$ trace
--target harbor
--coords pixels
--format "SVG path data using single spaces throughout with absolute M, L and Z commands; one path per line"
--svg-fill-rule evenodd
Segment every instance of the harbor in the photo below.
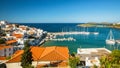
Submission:
M 56 32 L 52 33 L 51 31 L 51 34 L 56 35 L 71 35 L 73 34 L 78 35 L 76 34 L 88 35 L 90 34 L 97 35 L 100 33 L 98 32 L 88 32 L 82 31 L 80 32 L 75 31 L 71 32 Z
M 120 49 L 118 42 L 120 41 L 118 41 L 120 38 L 119 33 L 120 35 L 120 30 L 112 28 L 109 28 L 89 27 L 88 28 L 86 27 L 87 28 L 81 27 L 76 26 L 79 24 L 75 23 L 67 24 L 62 23 L 64 24 L 59 23 L 61 24 L 57 23 L 56 25 L 55 23 L 51 24 L 43 24 L 33 23 L 35 24 L 31 23 L 30 24 L 24 23 L 20 24 L 23 25 L 25 25 L 30 26 L 30 25 L 34 27 L 43 29 L 43 30 L 47 31 L 47 34 L 50 34 L 48 35 L 53 37 L 47 38 L 50 40 L 46 42 L 44 42 L 42 46 L 50 46 L 54 45 L 61 46 L 68 46 L 70 50 L 70 53 L 75 52 L 76 52 L 77 48 L 81 47 L 82 48 L 102 48 L 104 47 L 110 50 L 119 49 Z M 106 39 L 111 29 L 112 29 L 112 32 L 114 36 L 115 41 L 116 39 L 115 43 L 116 42 L 114 46 L 112 45 L 106 44 Z M 75 40 L 68 40 L 69 37 L 73 38 Z M 46 27 L 48 28 L 45 28 Z

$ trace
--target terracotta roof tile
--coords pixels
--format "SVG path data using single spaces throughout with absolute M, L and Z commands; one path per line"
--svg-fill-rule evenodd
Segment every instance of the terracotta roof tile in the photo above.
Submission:
M 17 38 L 22 38 L 24 36 L 21 34 L 17 34 L 13 33 L 13 37 L 14 36 Z
M 6 60 L 6 57 L 2 56 L 0 56 L 0 60 Z
M 67 47 L 58 47 L 55 46 L 51 47 L 31 47 L 32 57 L 33 55 L 33 60 L 37 60 L 42 61 L 40 60 L 45 61 L 50 61 L 63 60 L 68 60 L 69 56 L 69 52 L 68 54 L 69 51 Z M 16 51 L 12 58 L 13 59 L 11 59 L 7 62 L 20 62 L 21 57 L 24 51 L 22 50 L 18 50 L 20 51 Z
M 11 48 L 12 46 L 0 45 L 0 50 L 4 49 L 5 48 Z
M 5 42 L 7 43 L 5 44 L 11 44 L 17 42 L 17 40 L 10 40 Z
M 7 61 L 7 63 L 16 62 L 20 62 L 21 58 L 22 55 L 24 51 L 23 50 L 19 50 L 15 52 L 15 53 L 9 61 Z
M 32 55 L 34 60 L 39 60 L 39 59 L 45 48 L 41 47 L 32 47 L 31 49 Z

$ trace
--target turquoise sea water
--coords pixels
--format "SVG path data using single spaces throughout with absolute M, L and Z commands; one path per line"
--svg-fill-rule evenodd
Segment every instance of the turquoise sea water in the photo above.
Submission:
M 65 38 L 72 37 L 76 39 L 76 41 L 49 41 L 44 44 L 44 46 L 67 46 L 69 48 L 70 52 L 70 53 L 78 51 L 77 50 L 77 48 L 99 48 L 104 47 L 110 50 L 116 49 L 120 49 L 119 44 L 111 45 L 107 45 L 105 42 L 105 41 L 110 30 L 111 29 L 113 33 L 115 39 L 118 40 L 120 39 L 120 29 L 108 28 L 101 28 L 103 27 L 98 28 L 94 27 L 91 27 L 87 29 L 89 30 L 87 31 L 92 32 L 97 31 L 100 33 L 97 35 L 92 35 L 94 34 L 86 35 L 79 35 L 81 34 L 77 35 L 69 35 L 61 36 L 57 36 L 57 38 Z M 73 31 L 82 31 L 86 28 L 79 27 L 78 26 L 77 27 L 78 23 L 57 23 L 59 24 L 51 23 L 52 24 L 48 23 L 23 23 L 25 24 L 21 23 L 20 24 L 26 25 L 32 27 L 40 28 L 46 31 L 51 32 L 55 32 L 70 31 L 68 32 Z

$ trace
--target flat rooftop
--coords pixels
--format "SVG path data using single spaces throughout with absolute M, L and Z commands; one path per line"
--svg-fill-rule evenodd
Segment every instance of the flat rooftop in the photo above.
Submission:
M 81 61 L 85 61 L 86 57 L 90 57 L 88 58 L 92 59 L 96 57 L 100 58 L 101 56 L 110 54 L 111 52 L 111 51 L 105 48 L 78 48 L 77 50 L 77 54 L 80 58 Z

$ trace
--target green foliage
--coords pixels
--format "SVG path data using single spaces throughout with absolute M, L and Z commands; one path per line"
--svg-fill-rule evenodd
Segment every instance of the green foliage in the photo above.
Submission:
M 76 54 L 74 51 L 71 55 L 73 57 L 75 57 L 75 53 Z
M 114 63 L 120 64 L 120 50 L 113 50 L 111 55 L 113 58 Z
M 5 31 L 0 28 L 0 36 L 6 36 L 6 35 Z
M 24 49 L 24 53 L 22 54 L 21 61 L 21 66 L 24 68 L 29 68 L 27 67 L 31 66 L 33 59 L 32 58 L 32 53 L 30 47 L 28 43 L 30 41 L 27 41 L 23 44 L 26 46 L 22 49 Z M 33 67 L 31 67 L 31 68 L 32 68 Z
M 113 50 L 111 54 L 106 56 L 101 57 L 100 61 L 101 65 L 101 67 L 106 68 L 114 68 L 118 67 L 116 68 L 120 67 L 120 50 Z
M 93 67 L 94 68 L 98 68 L 95 64 Z
M 4 44 L 5 42 L 6 41 L 2 38 L 0 38 L 0 44 Z
M 6 57 L 6 61 L 7 60 L 11 59 L 11 56 Z
M 80 62 L 79 57 L 70 57 L 69 60 L 69 64 L 71 68 L 76 68 L 78 63 Z
M 0 64 L 0 68 L 7 68 L 6 64 L 5 63 L 1 63 L 3 64 Z

